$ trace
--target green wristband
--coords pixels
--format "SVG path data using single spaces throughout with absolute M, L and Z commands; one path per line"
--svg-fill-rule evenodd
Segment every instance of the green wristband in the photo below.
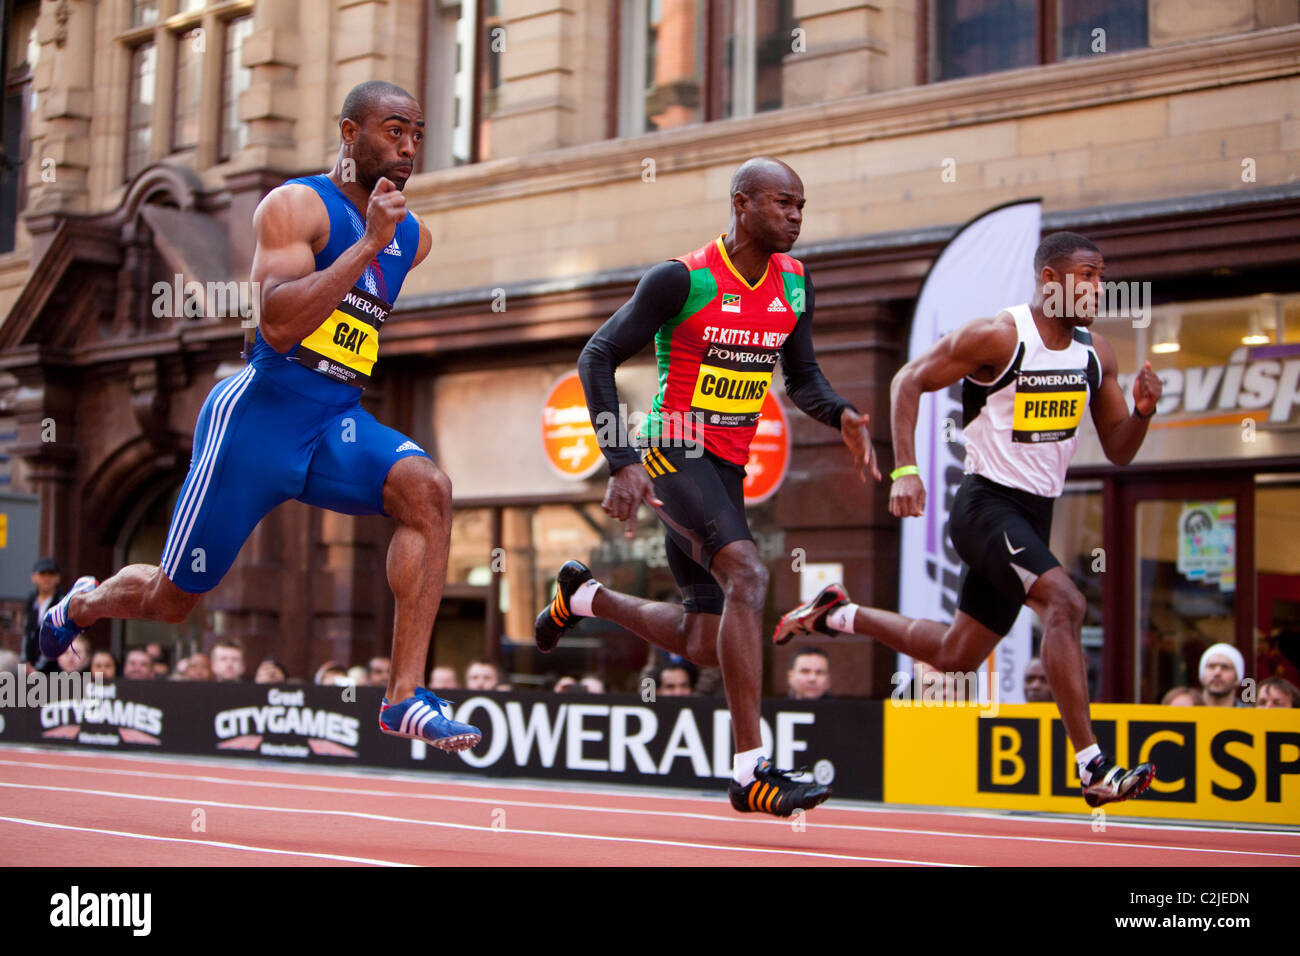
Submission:
M 895 469 L 890 473 L 891 481 L 895 481 L 904 476 L 913 475 L 919 475 L 919 469 L 917 465 L 905 465 Z

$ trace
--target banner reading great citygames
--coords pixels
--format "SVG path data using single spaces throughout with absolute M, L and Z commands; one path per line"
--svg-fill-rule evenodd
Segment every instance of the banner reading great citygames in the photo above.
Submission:
M 1300 825 L 1300 710 L 1095 704 L 1091 708 L 1092 724 L 1100 746 L 1124 767 L 1151 761 L 1158 769 L 1149 790 L 1137 799 L 1105 806 L 1106 813 L 1124 816 Z M 884 798 L 886 802 L 1083 814 L 1090 811 L 1083 799 L 1072 748 L 1054 704 L 1023 704 L 993 707 L 902 700 L 884 703 Z
M 1035 198 L 993 208 L 965 224 L 939 253 L 926 276 L 914 313 L 907 359 L 916 358 L 944 335 L 972 319 L 993 316 L 1006 307 L 1031 300 L 1034 288 L 1033 255 L 1040 239 L 1041 203 Z M 949 508 L 964 471 L 965 447 L 962 437 L 961 383 L 945 391 L 921 396 L 915 434 L 916 462 L 927 492 L 925 516 L 901 520 L 899 611 L 905 616 L 951 623 L 954 617 L 961 566 L 948 537 Z M 1030 612 L 1025 609 L 995 652 L 993 669 L 998 675 L 998 698 L 1006 702 L 1023 701 L 1022 675 L 1030 654 Z M 910 672 L 911 659 L 899 654 L 899 671 Z

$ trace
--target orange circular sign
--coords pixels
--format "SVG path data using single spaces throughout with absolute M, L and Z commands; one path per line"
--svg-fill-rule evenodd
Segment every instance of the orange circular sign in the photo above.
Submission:
M 553 470 L 562 477 L 571 480 L 583 480 L 594 474 L 604 459 L 596 439 L 578 372 L 571 372 L 561 377 L 552 387 L 544 403 L 542 419 L 542 440 L 547 459 Z
M 791 440 L 788 419 L 780 404 L 769 390 L 764 400 L 756 432 L 751 443 L 743 488 L 745 501 L 752 504 L 766 500 L 778 490 L 785 476 L 791 456 Z

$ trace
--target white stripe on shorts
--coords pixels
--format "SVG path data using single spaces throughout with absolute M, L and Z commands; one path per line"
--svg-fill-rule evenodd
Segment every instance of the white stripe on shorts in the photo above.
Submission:
M 194 477 L 179 508 L 168 537 L 168 544 L 164 551 L 163 570 L 169 579 L 174 579 L 191 530 L 201 508 L 216 459 L 235 405 L 251 381 L 256 370 L 251 365 L 230 380 L 230 387 L 219 396 L 214 406 L 211 426 Z

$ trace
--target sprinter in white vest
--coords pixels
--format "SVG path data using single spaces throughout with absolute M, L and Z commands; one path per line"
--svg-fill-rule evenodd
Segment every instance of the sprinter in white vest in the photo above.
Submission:
M 914 439 L 920 396 L 962 382 L 967 473 L 955 498 L 950 516 L 951 542 L 966 566 L 955 617 L 951 626 L 852 604 L 841 586 L 833 584 L 783 617 L 773 638 L 778 644 L 807 631 L 864 633 L 943 672 L 970 672 L 979 667 L 1009 630 L 1025 603 L 1038 614 L 1044 629 L 1041 658 L 1062 719 L 1076 751 L 1084 797 L 1091 807 L 1139 795 L 1156 775 L 1152 764 L 1125 770 L 1099 749 L 1091 726 L 1081 636 L 1087 603 L 1049 549 L 1052 507 L 1061 492 L 1085 408 L 1090 411 L 1106 456 L 1117 465 L 1129 464 L 1141 445 L 1161 394 L 1161 382 L 1147 362 L 1134 383 L 1135 410 L 1130 413 L 1117 380 L 1117 362 L 1111 345 L 1088 330 L 1096 315 L 1104 268 L 1101 252 L 1084 236 L 1060 231 L 1043 239 L 1033 258 L 1038 288 L 1031 303 L 1009 307 L 992 318 L 975 319 L 940 340 L 896 374 L 891 389 L 894 454 L 890 510 L 896 517 L 920 517 L 927 495 L 915 464 Z

